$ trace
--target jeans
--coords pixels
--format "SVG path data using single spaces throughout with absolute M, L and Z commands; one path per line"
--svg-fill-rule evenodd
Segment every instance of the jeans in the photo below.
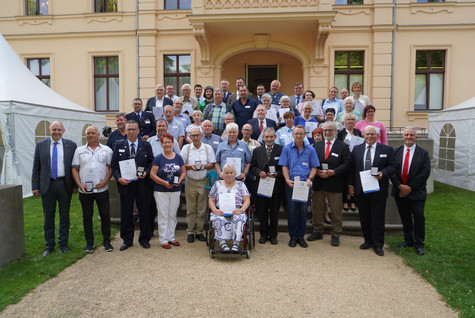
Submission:
M 303 239 L 306 232 L 306 227 L 308 208 L 308 200 L 305 202 L 300 202 L 292 201 L 292 190 L 286 183 L 285 188 L 285 192 L 287 200 L 288 214 L 288 229 L 290 238 L 299 239 Z

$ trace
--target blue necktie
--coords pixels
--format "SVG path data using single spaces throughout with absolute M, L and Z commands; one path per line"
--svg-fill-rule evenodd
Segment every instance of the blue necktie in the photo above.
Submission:
M 56 180 L 58 176 L 58 155 L 57 148 L 58 142 L 54 142 L 54 145 L 52 154 L 52 158 L 51 175 L 52 179 Z
M 135 152 L 135 144 L 133 143 L 131 143 L 131 149 L 130 153 L 132 158 L 135 158 L 136 153 Z

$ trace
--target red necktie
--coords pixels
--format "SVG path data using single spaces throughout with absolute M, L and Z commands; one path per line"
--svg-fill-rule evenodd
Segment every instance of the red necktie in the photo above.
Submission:
M 328 159 L 331 144 L 332 143 L 328 141 L 327 144 L 325 154 L 325 160 L 327 160 L 327 157 Z
M 263 121 L 260 121 L 260 125 L 259 127 L 261 134 L 263 130 Z
M 408 147 L 405 157 L 404 164 L 402 174 L 402 182 L 403 184 L 407 184 L 408 170 L 409 162 L 410 150 Z

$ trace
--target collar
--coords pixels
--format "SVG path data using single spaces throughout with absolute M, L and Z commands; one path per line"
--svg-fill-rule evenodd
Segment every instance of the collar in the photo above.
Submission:
M 373 149 L 376 149 L 376 147 L 378 143 L 376 142 L 372 145 L 371 145 Z M 365 151 L 367 149 L 369 145 L 365 142 Z
M 198 150 L 203 149 L 203 145 L 204 144 L 200 143 L 200 147 L 198 148 L 195 147 L 193 143 L 191 143 L 191 149 L 189 150 L 193 149 Z
M 407 149 L 410 149 L 410 152 L 414 152 L 414 151 L 416 147 L 416 143 L 414 143 L 414 145 L 410 147 L 408 147 L 404 145 L 404 153 L 408 152 L 407 151 Z
M 62 145 L 63 143 L 63 139 L 61 138 L 57 141 L 59 145 Z M 51 142 L 51 145 L 53 145 L 56 141 L 53 140 L 51 136 L 50 138 Z

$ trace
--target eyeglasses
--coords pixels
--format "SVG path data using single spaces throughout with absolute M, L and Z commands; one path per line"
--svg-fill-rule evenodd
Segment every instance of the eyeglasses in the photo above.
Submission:
M 188 136 L 193 137 L 199 137 L 202 135 L 200 134 L 191 134 Z
M 332 129 L 323 129 L 323 132 L 331 132 L 335 130 Z
M 144 105 L 141 103 L 133 103 L 133 105 Z

